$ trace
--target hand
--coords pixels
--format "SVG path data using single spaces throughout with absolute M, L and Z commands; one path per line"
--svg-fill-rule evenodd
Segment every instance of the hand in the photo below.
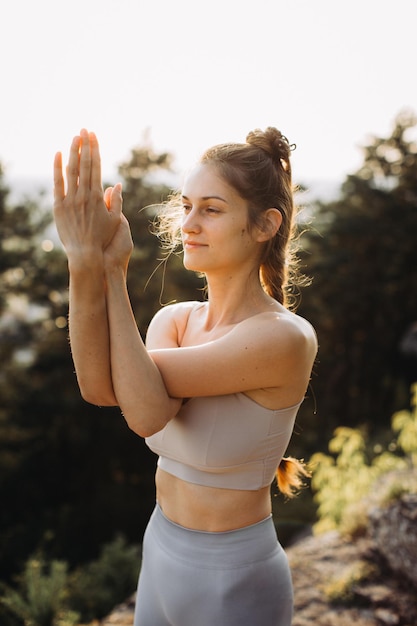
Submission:
M 109 244 L 115 235 L 121 223 L 122 215 L 122 203 L 121 184 L 117 185 L 108 193 L 105 200 L 101 179 L 101 162 L 97 138 L 94 133 L 88 133 L 84 128 L 79 135 L 74 138 L 71 146 L 68 164 L 66 172 L 67 178 L 67 192 L 65 193 L 64 180 L 62 170 L 62 153 L 57 153 L 54 163 L 54 215 L 59 235 L 69 258 L 79 258 L 85 255 L 102 255 L 104 250 Z

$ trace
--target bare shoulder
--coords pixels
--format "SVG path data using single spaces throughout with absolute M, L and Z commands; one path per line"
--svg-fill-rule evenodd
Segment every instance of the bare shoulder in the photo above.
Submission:
M 198 301 L 186 301 L 167 305 L 161 308 L 154 316 L 148 328 L 146 340 L 147 349 L 157 349 L 179 347 L 181 343 L 181 339 L 186 327 L 190 313 L 200 304 Z
M 261 349 L 275 353 L 277 357 L 281 357 L 286 354 L 314 360 L 318 347 L 317 337 L 313 326 L 304 318 L 281 307 L 283 309 L 258 314 L 246 320 L 239 325 L 241 333 L 252 337 L 258 344 Z
M 283 306 L 281 310 L 270 311 L 256 315 L 244 321 L 240 326 L 239 344 L 252 354 L 252 363 L 256 363 L 262 374 L 263 381 L 259 381 L 258 386 L 254 386 L 248 394 L 261 404 L 270 408 L 295 404 L 304 394 L 311 376 L 311 372 L 316 359 L 318 347 L 317 337 L 314 328 L 307 320 L 296 314 L 288 311 Z M 246 334 L 246 343 L 244 338 Z
M 290 333 L 290 335 L 293 339 L 307 342 L 311 347 L 317 350 L 318 344 L 317 336 L 314 328 L 310 322 L 304 318 L 296 314 L 286 310 L 285 314 L 280 315 L 280 322 L 281 328 L 286 328 Z

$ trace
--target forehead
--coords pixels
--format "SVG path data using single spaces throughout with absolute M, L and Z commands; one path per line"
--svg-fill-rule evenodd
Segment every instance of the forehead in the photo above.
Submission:
M 204 163 L 198 164 L 192 168 L 185 178 L 182 191 L 182 195 L 188 198 L 209 198 L 218 197 L 230 202 L 236 202 L 237 199 L 243 200 L 234 188 L 228 184 L 224 178 L 220 174 L 217 168 L 211 164 Z

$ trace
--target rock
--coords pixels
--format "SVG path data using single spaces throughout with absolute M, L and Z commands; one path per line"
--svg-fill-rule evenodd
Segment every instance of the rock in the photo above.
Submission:
M 291 547 L 287 550 L 293 577 L 295 606 L 293 626 L 353 626 L 417 626 L 417 610 L 416 591 L 411 586 L 403 585 L 396 574 L 380 567 L 380 557 L 370 537 L 362 537 L 354 540 L 344 537 L 337 532 L 331 532 L 323 535 L 314 536 Z
M 117 606 L 112 612 L 109 616 L 100 621 L 99 626 L 132 626 L 133 622 L 135 603 L 135 594 L 122 604 Z
M 417 494 L 405 494 L 389 506 L 374 507 L 369 514 L 369 521 L 368 532 L 375 544 L 377 550 L 386 560 L 391 570 L 408 579 L 415 586 L 417 595 Z

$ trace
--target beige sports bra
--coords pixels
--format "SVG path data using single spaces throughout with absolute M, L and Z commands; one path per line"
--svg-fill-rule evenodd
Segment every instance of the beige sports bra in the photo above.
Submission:
M 202 485 L 223 488 L 247 490 L 257 490 L 272 483 L 278 465 L 284 454 L 290 440 L 297 412 L 301 403 L 284 409 L 273 410 L 263 407 L 243 393 L 229 395 L 192 398 L 183 404 L 177 415 L 162 430 L 146 439 L 147 446 L 159 456 L 158 466 L 165 471 L 185 481 Z

